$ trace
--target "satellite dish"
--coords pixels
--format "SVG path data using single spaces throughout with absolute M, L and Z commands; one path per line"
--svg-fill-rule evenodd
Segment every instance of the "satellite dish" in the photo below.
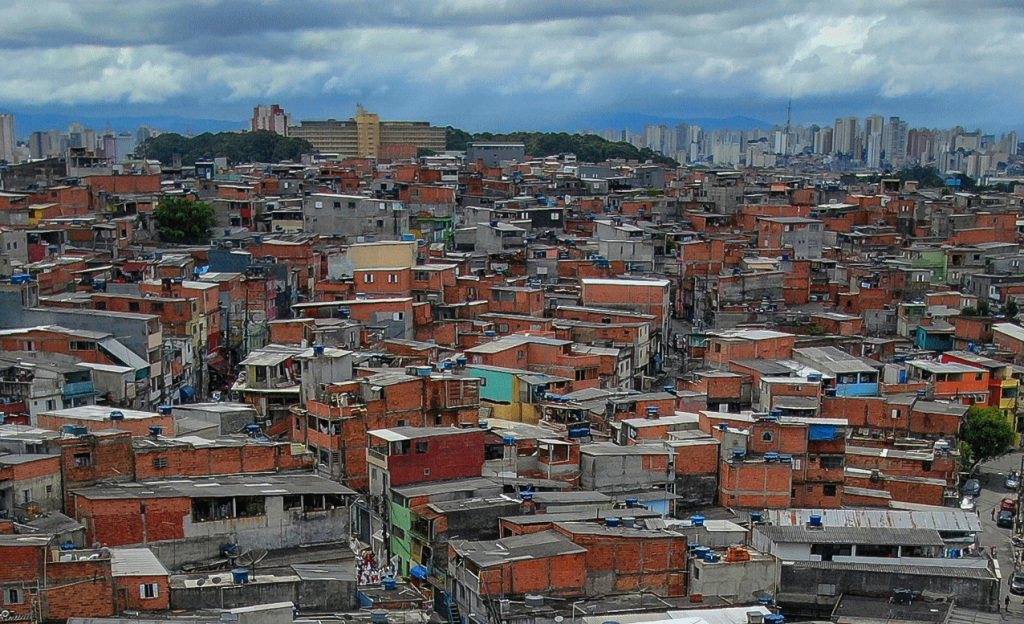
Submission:
M 206 582 L 206 579 L 202 578 L 201 578 L 196 581 L 197 586 L 204 586 Z
M 221 577 L 217 576 L 210 578 L 210 582 L 213 584 L 218 584 L 222 581 Z
M 262 561 L 268 554 L 268 549 L 257 549 L 255 550 L 248 550 L 239 555 L 238 560 L 239 563 L 251 566 L 255 565 Z
M 564 617 L 560 615 L 556 615 L 553 621 L 557 623 L 555 624 L 560 624 L 564 621 Z

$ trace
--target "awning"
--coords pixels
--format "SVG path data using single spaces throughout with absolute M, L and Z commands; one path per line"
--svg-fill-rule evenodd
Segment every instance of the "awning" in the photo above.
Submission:
M 410 575 L 416 578 L 425 580 L 428 575 L 428 571 L 426 567 L 419 565 L 415 565 L 410 570 Z
M 228 361 L 219 353 L 215 353 L 207 362 L 208 367 L 220 373 L 225 374 L 229 371 Z
M 186 385 L 181 387 L 179 392 L 180 396 L 183 401 L 188 401 L 192 400 L 196 398 L 196 391 L 194 387 Z

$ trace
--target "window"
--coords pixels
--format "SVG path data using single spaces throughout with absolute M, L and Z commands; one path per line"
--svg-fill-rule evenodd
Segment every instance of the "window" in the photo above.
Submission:
M 92 467 L 92 457 L 91 453 L 85 452 L 87 453 L 78 453 L 74 454 L 74 467 Z
M 395 284 L 399 283 L 399 278 L 398 274 L 395 274 L 392 273 L 388 274 L 388 283 Z
M 825 484 L 823 487 L 823 494 L 826 496 L 833 497 L 837 495 L 837 486 L 833 484 Z
M 107 305 L 105 301 L 96 301 L 95 304 L 95 308 L 98 310 L 105 310 L 107 309 Z
M 150 306 L 151 312 L 164 312 L 164 302 L 152 302 Z
M 429 272 L 420 271 L 415 273 L 414 278 L 417 281 L 427 281 L 429 278 Z
M 137 312 L 141 309 L 140 308 L 139 302 L 132 301 L 128 303 L 128 308 L 130 312 Z
M 156 599 L 159 595 L 159 586 L 155 583 L 146 583 L 140 585 L 140 598 L 145 599 Z
M 54 400 L 47 400 L 46 403 L 46 408 L 49 412 L 56 409 L 56 401 Z
M 70 349 L 74 351 L 90 351 L 95 350 L 96 346 L 95 342 L 83 341 L 71 341 L 70 345 Z
M 351 209 L 356 209 L 356 201 L 348 201 L 348 208 Z
M 169 458 L 165 457 L 157 457 L 153 459 L 153 465 L 154 469 L 166 469 L 169 465 Z
M 6 589 L 4 592 L 4 603 L 8 605 L 19 605 L 24 603 L 24 591 L 21 589 Z
M 45 491 L 47 495 L 51 495 L 53 492 L 53 486 L 51 485 L 46 485 L 45 487 Z
M 404 312 L 394 312 L 393 315 L 393 321 L 404 321 Z
M 363 281 L 368 284 L 370 283 L 374 283 L 374 275 L 370 273 L 364 275 L 364 277 Z
M 30 503 L 32 501 L 32 497 L 31 490 L 22 490 L 22 502 L 26 504 Z
M 807 485 L 809 486 L 806 486 L 806 492 L 813 493 L 815 489 L 815 486 L 811 485 Z
M 428 453 L 429 447 L 429 443 L 426 441 L 418 441 L 415 445 L 415 452 L 419 454 L 423 454 Z
M 764 431 L 761 436 L 761 440 L 765 442 L 772 442 L 774 439 L 774 433 L 770 431 Z

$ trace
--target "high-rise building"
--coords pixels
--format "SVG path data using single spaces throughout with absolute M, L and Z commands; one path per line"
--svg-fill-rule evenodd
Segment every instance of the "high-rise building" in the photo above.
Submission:
M 0 161 L 5 161 L 12 164 L 15 160 L 16 134 L 15 118 L 13 114 L 3 112 L 0 116 Z
M 897 168 L 903 167 L 906 163 L 907 159 L 907 144 L 909 129 L 907 122 L 901 121 L 899 117 L 890 117 L 889 122 L 885 127 L 883 134 L 883 148 L 885 161 Z
M 289 127 L 288 136 L 307 140 L 322 154 L 335 154 L 340 158 L 376 158 L 382 147 L 411 146 L 440 153 L 446 149 L 446 133 L 444 128 L 430 126 L 429 122 L 400 121 L 396 122 L 380 121 L 378 115 L 367 112 L 359 105 L 356 116 L 346 121 L 333 120 L 302 121 L 300 125 Z
M 60 155 L 62 151 L 62 138 L 60 132 L 54 128 L 48 131 L 37 131 L 32 133 L 29 138 L 29 145 L 30 155 L 32 159 L 43 159 L 56 157 Z
M 907 158 L 909 162 L 924 164 L 933 159 L 932 150 L 934 139 L 931 130 L 923 129 L 913 129 L 908 131 L 908 139 Z
M 814 139 L 814 154 L 830 154 L 833 150 L 833 136 L 834 132 L 833 128 L 825 127 L 819 130 Z
M 836 120 L 833 138 L 833 153 L 839 153 L 859 159 L 859 144 L 858 119 L 854 117 Z
M 276 133 L 284 136 L 288 136 L 288 129 L 292 124 L 292 117 L 285 112 L 278 104 L 273 104 L 268 107 L 263 105 L 259 105 L 254 108 L 254 112 L 251 122 L 251 131 L 264 130 Z

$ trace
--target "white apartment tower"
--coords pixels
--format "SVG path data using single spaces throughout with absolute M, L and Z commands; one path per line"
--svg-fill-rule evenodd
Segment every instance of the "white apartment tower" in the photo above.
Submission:
M 15 119 L 13 114 L 3 113 L 0 116 L 0 161 L 5 161 L 9 163 L 13 163 L 15 159 L 16 137 Z

